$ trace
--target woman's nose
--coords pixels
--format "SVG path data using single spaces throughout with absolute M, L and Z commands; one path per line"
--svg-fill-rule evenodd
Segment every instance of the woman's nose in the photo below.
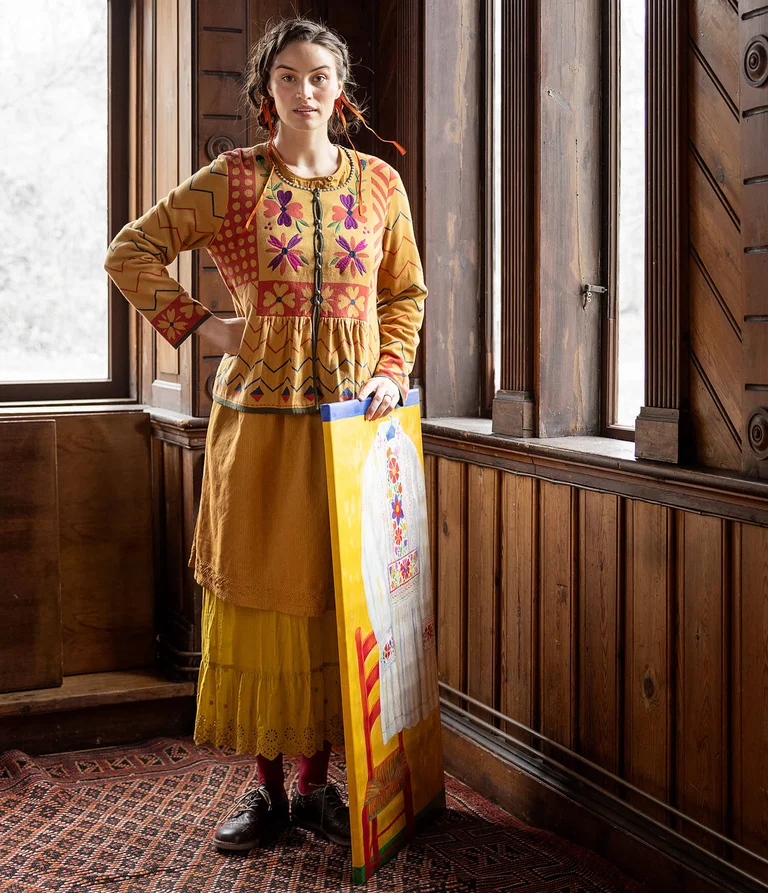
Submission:
M 300 81 L 297 81 L 297 97 L 303 99 L 312 97 L 311 87 L 309 81 L 304 82 Z

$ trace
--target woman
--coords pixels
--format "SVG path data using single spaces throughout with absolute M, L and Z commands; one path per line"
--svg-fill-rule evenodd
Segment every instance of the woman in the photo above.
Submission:
M 345 43 L 329 29 L 301 18 L 272 26 L 251 53 L 246 88 L 269 142 L 224 153 L 119 233 L 110 247 L 105 267 L 126 297 L 174 348 L 195 332 L 224 354 L 215 379 L 200 506 L 190 562 L 203 593 L 202 653 L 194 740 L 255 754 L 259 783 L 236 802 L 213 838 L 221 850 L 245 850 L 289 823 L 289 802 L 284 785 L 282 756 L 301 754 L 297 787 L 290 801 L 292 822 L 349 846 L 349 813 L 327 775 L 331 746 L 343 741 L 338 654 L 320 403 L 372 397 L 366 418 L 375 421 L 406 398 L 426 293 L 404 188 L 396 171 L 376 157 L 354 153 L 329 139 L 345 129 L 349 112 L 360 115 L 352 100 L 349 55 Z M 207 247 L 230 291 L 236 317 L 219 319 L 185 292 L 165 269 L 181 250 Z

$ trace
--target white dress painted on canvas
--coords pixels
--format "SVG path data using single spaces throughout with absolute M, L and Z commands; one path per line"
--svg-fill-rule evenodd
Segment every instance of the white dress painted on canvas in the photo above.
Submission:
M 380 423 L 363 471 L 362 516 L 362 569 L 367 608 L 379 649 L 381 724 L 384 743 L 404 728 L 411 728 L 427 717 L 438 705 L 438 691 L 426 492 L 422 466 L 416 446 L 395 418 Z

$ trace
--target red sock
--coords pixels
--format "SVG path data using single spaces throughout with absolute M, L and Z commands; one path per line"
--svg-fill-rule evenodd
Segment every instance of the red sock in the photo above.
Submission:
M 315 752 L 311 757 L 301 756 L 297 786 L 300 794 L 308 794 L 313 790 L 326 784 L 327 780 L 329 762 L 332 746 L 329 741 L 324 741 L 323 749 Z
M 287 795 L 284 785 L 283 760 L 282 753 L 273 759 L 269 760 L 260 755 L 256 755 L 256 759 L 258 770 L 258 781 L 266 786 L 271 797 L 276 800 L 283 800 L 287 799 Z

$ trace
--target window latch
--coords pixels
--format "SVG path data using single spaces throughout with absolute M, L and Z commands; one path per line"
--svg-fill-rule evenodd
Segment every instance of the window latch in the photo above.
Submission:
M 587 304 L 592 302 L 593 294 L 603 294 L 608 292 L 607 288 L 602 286 L 591 284 L 584 284 L 582 288 L 582 309 L 586 311 Z

